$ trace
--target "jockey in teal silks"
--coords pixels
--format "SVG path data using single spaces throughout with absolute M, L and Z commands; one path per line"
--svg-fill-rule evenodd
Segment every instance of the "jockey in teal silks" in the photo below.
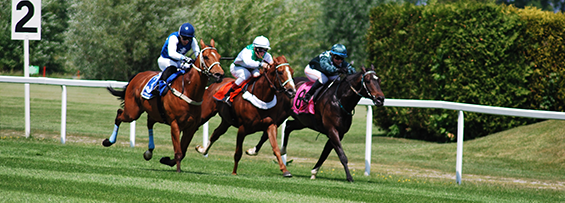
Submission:
M 304 70 L 305 74 L 310 81 L 314 82 L 311 88 L 305 95 L 302 100 L 307 103 L 312 97 L 315 91 L 329 80 L 333 80 L 338 77 L 338 73 L 344 73 L 348 75 L 352 74 L 356 72 L 355 70 L 345 59 L 347 56 L 347 51 L 345 46 L 341 44 L 334 44 L 331 49 L 322 53 L 311 60 Z

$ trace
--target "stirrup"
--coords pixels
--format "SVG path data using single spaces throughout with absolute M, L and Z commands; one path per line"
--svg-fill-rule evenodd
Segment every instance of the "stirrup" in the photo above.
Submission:
M 230 100 L 230 96 L 228 96 L 224 98 L 223 101 L 223 102 L 229 106 L 230 108 L 232 106 L 232 102 Z

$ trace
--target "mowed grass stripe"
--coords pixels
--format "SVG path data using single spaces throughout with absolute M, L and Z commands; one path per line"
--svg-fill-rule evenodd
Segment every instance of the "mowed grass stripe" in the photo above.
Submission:
M 116 175 L 108 175 L 88 173 L 72 173 L 47 170 L 27 169 L 22 168 L 15 170 L 6 167 L 0 166 L 0 176 L 5 180 L 9 180 L 15 184 L 23 186 L 30 183 L 54 183 L 48 185 L 57 185 L 55 183 L 68 184 L 76 186 L 92 184 L 99 184 L 105 186 L 103 188 L 121 188 L 121 190 L 132 190 L 132 192 L 137 193 L 136 191 L 150 191 L 168 193 L 171 191 L 176 191 L 177 195 L 183 196 L 187 195 L 192 196 L 206 196 L 245 201 L 262 201 L 271 202 L 282 201 L 305 202 L 355 202 L 345 200 L 284 192 L 236 187 L 231 186 L 184 181 L 174 181 L 157 178 L 144 178 Z M 31 191 L 37 190 L 41 193 L 41 185 L 33 184 L 33 189 Z M 55 192 L 53 188 L 45 188 L 44 192 Z M 68 194 L 58 189 L 58 193 L 63 196 Z M 263 181 L 257 179 L 257 184 L 262 184 Z M 80 193 L 84 195 L 84 191 L 80 189 Z M 97 195 L 93 192 L 92 195 Z

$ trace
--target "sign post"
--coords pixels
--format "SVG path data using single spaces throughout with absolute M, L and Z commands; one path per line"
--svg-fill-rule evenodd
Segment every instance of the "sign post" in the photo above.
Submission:
M 29 40 L 41 40 L 41 0 L 12 0 L 12 18 L 11 31 L 12 40 L 24 40 L 24 77 L 29 77 Z M 25 136 L 30 137 L 30 87 L 29 83 L 24 84 L 25 90 Z

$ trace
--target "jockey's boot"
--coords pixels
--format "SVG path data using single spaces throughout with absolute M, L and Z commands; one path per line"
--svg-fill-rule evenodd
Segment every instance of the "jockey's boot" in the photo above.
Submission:
M 174 73 L 177 72 L 177 67 L 173 66 L 169 66 L 163 71 L 160 78 L 159 79 L 157 88 L 159 92 L 159 95 L 162 96 L 166 94 L 169 88 L 169 83 L 173 81 L 167 81 L 170 76 Z
M 322 86 L 322 82 L 321 84 L 318 80 L 316 80 L 310 89 L 305 95 L 302 99 L 303 102 L 307 103 L 311 100 L 313 95 L 318 88 Z
M 235 90 L 233 86 L 232 86 L 225 95 L 223 101 L 225 103 L 229 106 L 231 107 L 232 106 L 232 102 L 230 100 L 230 94 Z

